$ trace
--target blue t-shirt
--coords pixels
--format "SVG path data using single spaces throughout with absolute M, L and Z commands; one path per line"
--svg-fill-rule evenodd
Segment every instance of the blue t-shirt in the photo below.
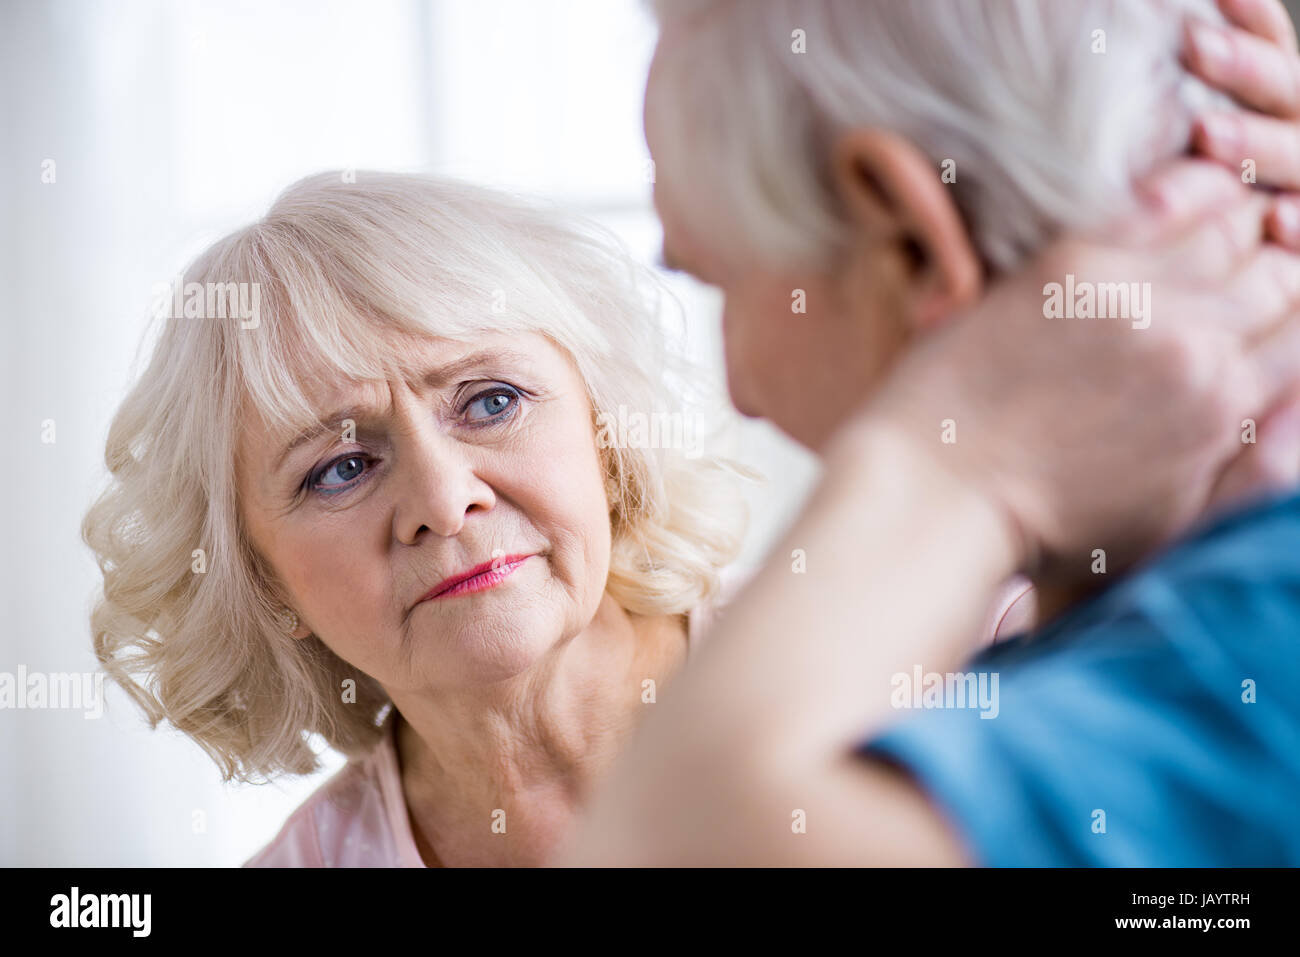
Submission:
M 907 710 L 898 722 L 858 749 L 906 768 L 954 827 L 976 863 L 993 866 L 1300 866 L 1300 495 L 1289 495 L 1236 513 L 1195 535 L 1031 636 L 1022 635 L 988 648 L 963 667 L 965 671 L 998 673 L 997 716 L 984 718 L 976 707 Z

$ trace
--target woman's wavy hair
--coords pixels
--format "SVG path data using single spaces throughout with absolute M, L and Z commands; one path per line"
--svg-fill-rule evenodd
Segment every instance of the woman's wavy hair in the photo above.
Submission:
M 683 614 L 717 596 L 721 570 L 739 553 L 747 516 L 739 483 L 758 474 L 720 453 L 735 413 L 684 357 L 659 279 L 633 259 L 607 230 L 548 206 L 453 180 L 397 173 L 331 172 L 308 177 L 283 192 L 263 219 L 213 244 L 178 277 L 181 293 L 159 295 L 154 316 L 160 327 L 150 360 L 112 419 L 105 454 L 110 481 L 84 517 L 82 532 L 103 573 L 103 591 L 90 616 L 94 650 L 105 671 L 144 711 L 153 728 L 165 719 L 192 738 L 218 763 L 224 780 L 251 780 L 318 770 L 313 734 L 347 757 L 362 755 L 375 746 L 391 702 L 381 686 L 330 651 L 315 635 L 297 641 L 286 635 L 276 577 L 247 536 L 236 491 L 237 437 L 252 415 L 293 432 L 319 422 L 303 388 L 310 381 L 377 381 L 416 373 L 395 343 L 406 333 L 468 342 L 484 330 L 542 332 L 572 356 L 587 386 L 596 432 L 625 412 L 687 414 L 710 425 L 701 450 L 600 442 L 613 541 L 607 591 L 624 609 L 637 614 Z M 170 302 L 189 302 L 190 282 L 219 290 L 257 289 L 257 314 L 175 317 Z M 355 703 L 344 703 L 341 688 L 354 681 Z

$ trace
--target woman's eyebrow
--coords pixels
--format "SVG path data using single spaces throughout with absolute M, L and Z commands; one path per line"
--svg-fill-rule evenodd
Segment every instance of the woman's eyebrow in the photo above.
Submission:
M 427 370 L 421 374 L 420 378 L 425 387 L 441 387 L 451 380 L 474 368 L 486 365 L 505 365 L 528 362 L 528 358 L 525 354 L 507 349 L 484 349 L 470 354 L 445 365 Z
M 302 431 L 285 446 L 278 457 L 273 470 L 278 472 L 293 451 L 324 434 L 338 432 L 343 422 L 350 419 L 355 421 L 367 411 L 363 407 L 357 406 L 337 411 Z
M 516 351 L 496 349 L 475 352 L 442 366 L 426 370 L 419 378 L 426 387 L 439 388 L 469 370 L 483 366 L 527 362 L 527 356 Z M 324 434 L 339 432 L 345 420 L 359 420 L 370 411 L 365 406 L 351 406 L 331 413 L 320 421 L 309 426 L 288 442 L 279 455 L 273 470 L 278 472 L 293 451 Z

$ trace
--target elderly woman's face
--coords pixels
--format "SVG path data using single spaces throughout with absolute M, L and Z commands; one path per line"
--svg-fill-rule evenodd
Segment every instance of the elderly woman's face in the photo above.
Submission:
M 284 454 L 293 438 L 258 425 L 241 436 L 238 463 L 241 514 L 253 543 L 272 568 L 300 622 L 334 651 L 390 691 L 466 687 L 517 675 L 555 645 L 588 626 L 602 599 L 609 566 L 610 523 L 590 404 L 581 377 L 567 354 L 542 335 L 484 334 L 470 345 L 433 339 L 394 343 L 394 349 L 418 349 L 428 373 L 422 383 L 324 384 L 311 395 L 325 421 L 335 412 L 355 423 L 355 437 L 342 422 Z M 438 588 L 491 562 L 497 569 L 435 595 Z

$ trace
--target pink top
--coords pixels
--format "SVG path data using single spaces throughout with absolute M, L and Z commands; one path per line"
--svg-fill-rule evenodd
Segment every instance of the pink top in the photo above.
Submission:
M 391 712 L 379 744 L 367 757 L 352 760 L 316 790 L 287 820 L 275 838 L 245 863 L 244 867 L 425 867 L 414 838 L 404 796 L 394 734 L 396 723 Z M 1008 614 L 1028 589 L 1028 583 L 1019 578 L 1008 583 L 994 603 L 981 645 L 1003 638 L 1015 615 Z M 712 605 L 689 614 L 688 655 L 717 611 Z M 723 598 L 729 598 L 736 587 L 724 587 Z

